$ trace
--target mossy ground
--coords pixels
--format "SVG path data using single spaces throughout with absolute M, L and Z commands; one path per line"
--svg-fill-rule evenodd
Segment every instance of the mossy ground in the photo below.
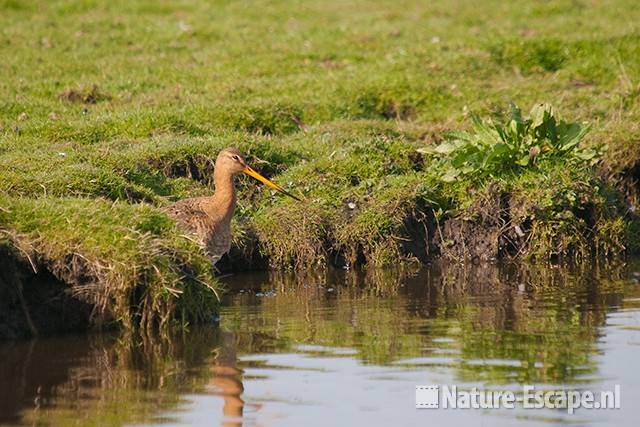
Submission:
M 527 245 L 502 242 L 514 254 L 543 257 L 638 249 L 637 223 L 630 222 L 626 208 L 637 206 L 640 150 L 640 11 L 631 0 L 599 2 L 442 2 L 329 1 L 173 2 L 76 1 L 26 2 L 0 0 L 0 224 L 6 244 L 33 252 L 43 265 L 62 265 L 70 256 L 90 260 L 92 280 L 104 286 L 112 304 L 122 307 L 135 286 L 145 282 L 153 300 L 173 305 L 172 290 L 198 293 L 186 306 L 198 313 L 205 304 L 199 292 L 216 286 L 202 255 L 157 209 L 174 200 L 211 192 L 212 160 L 220 148 L 234 144 L 244 151 L 255 167 L 306 199 L 304 205 L 273 196 L 243 178 L 236 225 L 238 246 L 254 235 L 274 265 L 300 265 L 322 261 L 389 263 L 401 256 L 441 251 L 457 238 L 445 235 L 442 222 L 454 218 L 500 229 L 506 223 L 520 227 Z M 560 160 L 518 173 L 445 183 L 433 172 L 432 160 L 416 151 L 441 141 L 447 131 L 469 128 L 469 110 L 486 117 L 500 112 L 511 100 L 526 108 L 540 101 L 551 102 L 568 120 L 594 124 L 585 143 L 609 145 L 599 169 L 567 166 Z M 489 218 L 495 210 L 507 209 L 510 217 Z M 416 234 L 424 242 L 416 248 Z

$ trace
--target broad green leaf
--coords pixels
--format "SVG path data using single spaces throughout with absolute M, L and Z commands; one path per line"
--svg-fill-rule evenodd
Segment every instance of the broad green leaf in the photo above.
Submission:
M 416 149 L 416 153 L 417 152 L 421 154 L 435 154 L 437 153 L 434 147 L 432 146 L 426 146 L 428 147 L 423 147 Z
M 453 152 L 457 149 L 458 146 L 459 145 L 452 141 L 450 142 L 444 142 L 440 144 L 433 149 L 435 153 L 442 154 L 449 154 Z
M 539 127 L 547 121 L 554 117 L 554 113 L 553 109 L 551 105 L 547 103 L 540 103 L 535 105 L 532 109 L 530 113 L 530 117 L 532 121 L 531 127 L 535 129 Z
M 590 160 L 594 158 L 597 154 L 595 151 L 591 150 L 585 150 L 581 151 L 577 151 L 575 154 L 576 157 L 583 160 Z
M 452 168 L 449 168 L 442 177 L 443 182 L 451 182 L 455 181 L 455 180 L 460 173 L 460 171 L 456 169 Z
M 473 172 L 477 169 L 470 165 L 465 165 L 467 166 L 462 167 L 460 171 L 463 174 L 468 174 Z

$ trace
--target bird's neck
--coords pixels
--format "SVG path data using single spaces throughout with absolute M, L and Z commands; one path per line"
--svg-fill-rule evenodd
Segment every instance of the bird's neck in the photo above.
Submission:
M 211 206 L 215 208 L 217 214 L 222 214 L 225 218 L 230 219 L 233 215 L 235 208 L 236 198 L 233 175 L 227 172 L 214 170 L 214 181 L 215 189 Z

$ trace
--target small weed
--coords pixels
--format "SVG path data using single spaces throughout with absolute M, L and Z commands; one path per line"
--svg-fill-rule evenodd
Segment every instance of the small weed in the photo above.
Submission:
M 451 133 L 450 139 L 434 147 L 421 148 L 420 152 L 433 155 L 439 160 L 443 181 L 451 182 L 460 176 L 498 176 L 517 171 L 522 168 L 535 167 L 542 162 L 560 159 L 575 167 L 593 164 L 599 160 L 604 147 L 598 146 L 582 147 L 580 144 L 589 127 L 583 123 L 571 123 L 557 119 L 554 109 L 549 104 L 539 104 L 533 107 L 528 117 L 523 117 L 520 109 L 512 103 L 510 118 L 504 122 L 497 122 L 489 120 L 483 120 L 476 115 L 472 115 L 473 127 L 471 132 Z

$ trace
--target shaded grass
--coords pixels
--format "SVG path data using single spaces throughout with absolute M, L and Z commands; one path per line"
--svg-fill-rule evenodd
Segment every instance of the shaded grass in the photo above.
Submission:
M 537 71 L 544 72 L 554 72 L 560 70 L 567 60 L 569 55 L 568 50 L 560 40 L 526 40 L 518 39 L 499 42 L 494 44 L 489 47 L 492 59 L 502 66 L 508 67 L 509 66 L 517 67 L 518 70 L 529 73 Z

